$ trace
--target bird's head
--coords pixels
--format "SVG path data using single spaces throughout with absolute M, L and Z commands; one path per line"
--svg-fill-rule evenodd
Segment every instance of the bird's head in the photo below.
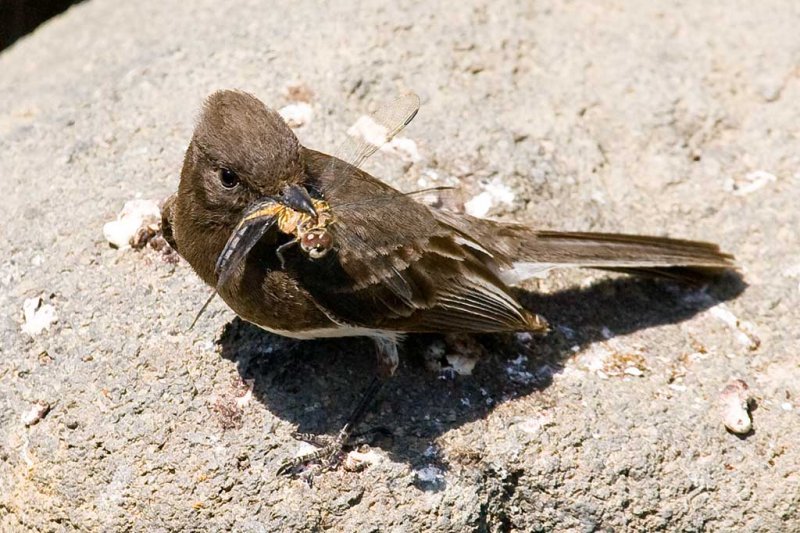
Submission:
M 301 147 L 295 135 L 277 112 L 267 107 L 255 97 L 244 92 L 226 90 L 213 93 L 206 101 L 184 159 L 177 199 L 176 224 L 179 230 L 174 235 L 179 251 L 186 248 L 182 240 L 204 239 L 204 231 L 229 236 L 239 233 L 239 240 L 226 244 L 225 252 L 243 257 L 274 222 L 269 206 L 281 205 L 317 218 L 314 206 L 304 185 L 305 173 L 300 154 Z M 183 235 L 180 226 L 190 227 L 201 235 Z M 220 250 L 206 250 L 206 253 L 221 253 Z

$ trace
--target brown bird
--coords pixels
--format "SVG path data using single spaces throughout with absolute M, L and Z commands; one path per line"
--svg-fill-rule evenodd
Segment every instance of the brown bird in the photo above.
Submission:
M 350 142 L 338 158 L 303 147 L 278 113 L 247 93 L 221 90 L 208 97 L 185 156 L 178 192 L 164 205 L 163 232 L 170 244 L 240 317 L 276 334 L 301 339 L 364 335 L 374 339 L 378 356 L 378 372 L 344 428 L 318 452 L 284 463 L 281 472 L 318 458 L 334 466 L 377 391 L 398 367 L 398 342 L 403 334 L 417 332 L 458 332 L 475 333 L 516 331 L 547 332 L 546 319 L 521 307 L 508 287 L 557 267 L 590 267 L 679 278 L 732 267 L 732 256 L 722 253 L 715 244 L 665 238 L 612 234 L 544 231 L 520 225 L 483 220 L 426 205 L 356 168 L 368 156 L 402 129 L 415 116 L 420 100 L 411 94 L 372 117 L 361 142 Z

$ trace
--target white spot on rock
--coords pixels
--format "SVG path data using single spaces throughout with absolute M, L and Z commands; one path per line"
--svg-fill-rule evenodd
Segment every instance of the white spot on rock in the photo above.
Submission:
M 539 416 L 535 416 L 526 418 L 516 425 L 516 427 L 525 433 L 535 435 L 539 433 L 547 426 L 552 424 L 552 418 L 547 415 L 543 415 Z
M 530 344 L 533 340 L 533 335 L 529 332 L 519 332 L 515 333 L 516 340 L 520 343 L 526 345 Z
M 373 450 L 362 452 L 355 450 L 353 450 L 348 453 L 349 458 L 357 463 L 364 464 L 377 464 L 382 462 L 383 458 L 380 454 Z
M 404 161 L 412 163 L 416 163 L 422 159 L 415 142 L 409 138 L 403 137 L 391 137 L 391 132 L 383 125 L 376 121 L 373 117 L 362 115 L 347 131 L 348 135 L 369 143 L 380 148 L 381 151 L 398 157 Z
M 298 448 L 295 452 L 294 456 L 295 458 L 302 457 L 306 455 L 310 454 L 318 450 L 319 448 L 308 442 L 301 441 Z
M 379 147 L 382 146 L 389 141 L 389 132 L 387 128 L 375 120 L 371 116 L 363 115 L 356 120 L 356 121 L 347 131 L 348 135 L 362 140 Z
M 530 384 L 536 380 L 536 376 L 531 372 L 527 370 L 527 357 L 520 354 L 517 358 L 509 362 L 509 363 L 506 367 L 506 373 L 512 381 L 522 384 Z
M 444 477 L 442 470 L 436 467 L 432 466 L 428 466 L 423 468 L 415 470 L 414 473 L 415 477 L 420 481 L 424 483 L 429 483 L 434 484 L 439 483 L 443 481 Z
M 724 184 L 724 189 L 738 196 L 742 196 L 750 194 L 777 180 L 776 175 L 763 170 L 756 170 L 745 175 L 743 179 L 738 181 L 730 177 Z
M 31 409 L 22 415 L 21 420 L 26 427 L 34 425 L 44 418 L 50 410 L 50 406 L 47 402 L 41 401 L 36 401 Z
M 247 388 L 246 393 L 240 397 L 236 398 L 236 403 L 239 408 L 242 408 L 249 404 L 253 397 L 253 389 L 255 381 L 254 379 L 245 379 L 244 382 Z
M 136 199 L 125 203 L 122 210 L 115 221 L 106 223 L 103 228 L 104 237 L 114 248 L 125 249 L 132 247 L 132 241 L 142 227 L 154 226 L 157 230 L 161 220 L 161 212 L 156 202 L 150 200 Z
M 463 205 L 467 214 L 480 218 L 486 216 L 496 205 L 500 204 L 511 205 L 516 198 L 515 193 L 499 179 L 495 179 L 484 187 L 484 191 L 474 197 Z
M 416 142 L 409 138 L 405 137 L 395 137 L 395 138 L 381 147 L 381 151 L 395 156 L 406 162 L 411 163 L 419 162 L 422 158 L 419 152 Z
M 449 354 L 445 357 L 452 368 L 452 370 L 461 375 L 471 375 L 474 368 L 477 362 L 477 358 L 472 358 L 467 356 L 456 354 Z
M 306 102 L 297 102 L 285 106 L 278 111 L 278 112 L 290 128 L 298 128 L 310 123 L 313 117 L 313 108 Z
M 486 216 L 494 206 L 494 200 L 492 196 L 488 191 L 484 191 L 465 203 L 465 210 L 467 214 L 480 218 Z
M 756 350 L 762 342 L 755 332 L 755 327 L 752 323 L 741 320 L 732 313 L 725 303 L 721 303 L 712 307 L 709 311 L 710 314 L 724 323 L 733 330 L 736 340 L 743 345 L 748 347 L 749 350 Z
M 24 322 L 21 328 L 23 332 L 31 336 L 36 336 L 49 329 L 52 324 L 58 321 L 58 317 L 54 306 L 48 304 L 44 304 L 41 297 L 26 299 L 23 304 L 23 308 Z

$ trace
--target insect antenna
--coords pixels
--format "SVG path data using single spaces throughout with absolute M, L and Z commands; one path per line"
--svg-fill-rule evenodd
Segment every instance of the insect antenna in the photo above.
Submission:
M 339 204 L 332 203 L 330 205 L 332 209 L 347 207 L 357 207 L 374 203 L 387 202 L 398 196 L 415 196 L 434 192 L 455 190 L 456 188 L 452 186 L 436 186 L 403 193 L 404 192 L 399 192 L 396 194 L 387 194 L 352 202 L 347 202 Z

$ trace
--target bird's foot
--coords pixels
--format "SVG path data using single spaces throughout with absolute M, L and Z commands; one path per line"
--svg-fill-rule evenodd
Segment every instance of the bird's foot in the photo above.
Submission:
M 375 376 L 349 417 L 347 422 L 335 437 L 331 438 L 300 433 L 295 437 L 321 447 L 317 450 L 283 462 L 277 471 L 278 475 L 293 474 L 299 471 L 302 466 L 312 463 L 319 463 L 325 471 L 334 470 L 342 463 L 345 458 L 344 448 L 358 443 L 353 441 L 353 431 L 363 419 L 368 407 L 382 386 L 385 380 L 379 376 Z M 381 340 L 378 344 L 379 350 L 383 349 L 394 356 L 391 360 L 396 362 L 396 343 L 387 344 Z M 373 432 L 367 432 L 356 435 L 355 440 Z
M 334 437 L 304 433 L 295 433 L 294 438 L 306 442 L 318 447 L 318 449 L 284 461 L 278 469 L 278 475 L 288 475 L 296 473 L 304 466 L 317 462 L 323 471 L 329 471 L 334 470 L 341 464 L 344 457 L 345 447 L 349 444 L 350 438 L 349 433 L 343 430 Z
M 340 466 L 349 471 L 362 471 L 366 465 L 355 459 L 351 461 L 346 452 L 349 449 L 371 444 L 377 435 L 386 433 L 385 428 L 376 428 L 354 435 L 349 435 L 343 431 L 334 437 L 300 432 L 294 434 L 295 439 L 315 445 L 318 449 L 284 461 L 278 469 L 278 475 L 290 475 L 298 473 L 303 467 L 316 463 L 323 472 L 336 470 Z

